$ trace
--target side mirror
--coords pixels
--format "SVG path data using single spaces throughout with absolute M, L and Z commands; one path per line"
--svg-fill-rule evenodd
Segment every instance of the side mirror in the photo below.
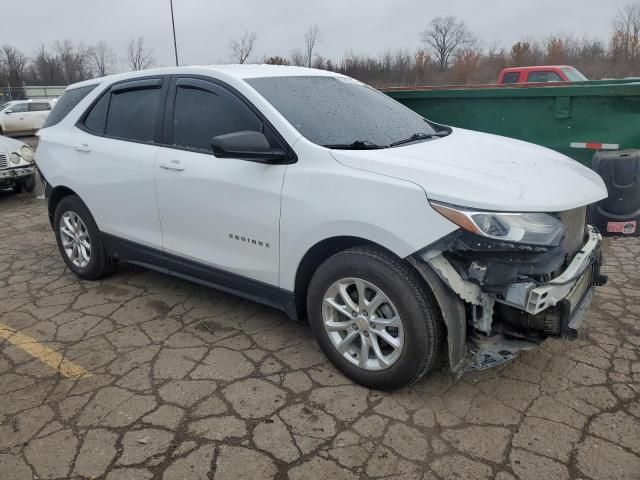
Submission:
M 285 159 L 286 153 L 282 148 L 272 148 L 266 137 L 263 133 L 254 131 L 240 131 L 214 137 L 211 141 L 213 152 L 216 157 L 223 158 L 236 158 L 250 160 L 258 162 L 267 163 L 276 162 Z
M 13 110 L 9 109 L 10 110 L 6 110 L 5 113 L 5 114 L 9 114 L 13 113 Z

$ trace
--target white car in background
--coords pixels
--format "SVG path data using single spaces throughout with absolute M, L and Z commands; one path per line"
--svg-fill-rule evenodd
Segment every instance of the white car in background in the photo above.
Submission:
M 34 162 L 34 152 L 32 148 L 23 142 L 8 137 L 0 136 L 0 189 L 13 188 L 14 192 L 19 193 L 23 191 L 32 192 L 35 187 L 35 178 L 36 168 Z
M 52 109 L 55 105 L 56 99 L 30 99 L 28 100 L 20 100 L 10 101 L 4 104 L 0 105 L 0 135 L 10 135 L 29 134 L 34 133 L 42 127 Z

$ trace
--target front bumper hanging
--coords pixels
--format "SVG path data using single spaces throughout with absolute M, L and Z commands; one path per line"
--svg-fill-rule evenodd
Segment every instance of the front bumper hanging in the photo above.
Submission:
M 600 246 L 602 238 L 593 226 L 588 226 L 588 239 L 584 246 L 574 257 L 566 269 L 558 276 L 544 285 L 538 286 L 533 283 L 516 283 L 508 287 L 504 303 L 521 309 L 532 315 L 536 315 L 548 308 L 556 305 L 562 300 L 570 296 L 574 302 L 577 294 L 579 299 L 589 290 L 594 280 L 602 283 L 603 279 L 594 279 L 594 267 L 598 267 L 601 262 Z
M 483 292 L 482 286 L 460 274 L 451 262 L 438 250 L 422 251 L 419 256 L 423 263 L 423 267 L 428 266 L 447 287 L 451 297 L 464 305 L 464 318 L 457 320 L 465 325 L 462 329 L 466 334 L 464 339 L 449 339 L 449 345 L 465 342 L 467 347 L 457 348 L 458 352 L 467 350 L 463 358 L 449 355 L 453 371 L 464 371 L 488 368 L 512 359 L 519 351 L 536 347 L 547 335 L 570 339 L 575 338 L 592 299 L 595 286 L 606 284 L 606 277 L 599 272 L 602 261 L 601 246 L 602 237 L 594 227 L 588 225 L 586 241 L 563 271 L 548 282 L 521 281 L 507 285 L 501 294 Z M 450 333 L 453 318 L 445 318 Z
M 0 183 L 4 183 L 4 182 L 18 179 L 24 177 L 32 175 L 36 173 L 36 166 L 27 166 L 25 167 L 11 167 L 6 169 L 0 170 Z

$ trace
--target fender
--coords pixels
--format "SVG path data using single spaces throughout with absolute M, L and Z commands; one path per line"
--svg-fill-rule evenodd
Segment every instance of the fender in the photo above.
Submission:
M 439 306 L 442 314 L 443 320 L 447 329 L 447 341 L 449 353 L 449 359 L 450 367 L 453 372 L 459 372 L 465 367 L 466 343 L 467 332 L 466 321 L 466 314 L 463 301 L 447 287 L 429 265 L 412 256 L 406 258 L 421 275 L 430 287 Z

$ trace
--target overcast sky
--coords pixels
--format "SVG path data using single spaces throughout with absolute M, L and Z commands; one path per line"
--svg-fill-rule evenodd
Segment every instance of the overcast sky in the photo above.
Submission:
M 229 60 L 228 41 L 249 29 L 257 34 L 255 59 L 260 59 L 264 54 L 288 56 L 294 48 L 302 46 L 305 31 L 312 22 L 317 22 L 323 37 L 317 52 L 324 56 L 339 60 L 348 48 L 358 53 L 377 55 L 386 49 L 415 49 L 419 43 L 419 34 L 435 16 L 454 15 L 464 20 L 472 31 L 488 45 L 495 42 L 507 46 L 522 38 L 538 38 L 557 32 L 579 36 L 587 35 L 608 41 L 612 19 L 617 11 L 632 0 L 311 0 L 174 0 L 174 5 L 180 64 L 220 63 Z M 64 39 L 83 42 L 87 45 L 105 39 L 121 56 L 130 37 L 144 36 L 146 44 L 153 49 L 158 66 L 173 62 L 169 0 L 0 0 L 0 11 L 4 20 L 0 42 L 13 44 L 31 56 L 39 44 Z

